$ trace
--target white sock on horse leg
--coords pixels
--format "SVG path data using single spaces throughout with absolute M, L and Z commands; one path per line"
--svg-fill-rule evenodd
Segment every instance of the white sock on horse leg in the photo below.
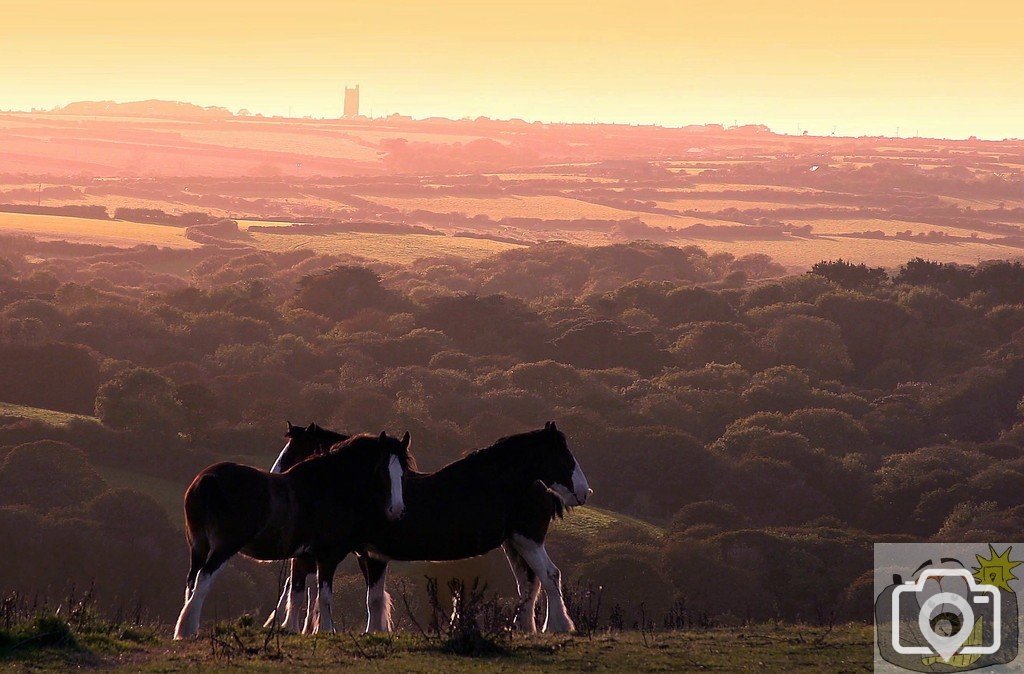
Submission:
M 525 599 L 520 610 L 520 614 L 517 618 L 517 624 L 523 631 L 534 633 L 537 631 L 536 622 L 536 605 L 541 589 L 541 585 L 539 577 L 535 576 L 532 582 L 529 583 Z
M 520 535 L 513 535 L 511 540 L 516 549 L 520 553 L 537 576 L 544 590 L 547 601 L 547 616 L 543 629 L 546 631 L 567 632 L 576 630 L 565 606 L 562 594 L 560 578 L 560 572 L 551 560 L 543 545 Z
M 331 612 L 332 591 L 327 582 L 323 582 L 319 584 L 317 595 L 317 618 L 314 624 L 313 633 L 330 632 L 334 632 L 334 627 Z
M 275 608 L 272 611 L 262 627 L 269 628 L 274 622 L 277 617 L 281 615 L 281 612 L 286 606 L 291 586 L 291 579 L 286 577 L 283 589 Z
M 302 631 L 303 634 L 312 634 L 318 610 L 316 599 L 316 580 L 315 575 L 311 574 L 306 577 L 306 613 Z
M 367 588 L 367 597 L 366 601 L 368 618 L 366 629 L 367 633 L 375 632 L 390 631 L 390 597 L 385 590 L 385 584 L 386 574 L 382 574 L 375 583 Z
M 175 639 L 183 639 L 193 636 L 198 632 L 203 604 L 214 579 L 219 571 L 219 569 L 211 574 L 201 570 L 196 579 L 195 586 L 188 600 L 184 605 L 178 619 L 175 630 Z
M 298 632 L 301 623 L 302 601 L 306 592 L 302 589 L 295 589 L 293 586 L 289 588 L 285 617 L 282 623 L 282 628 L 286 629 L 293 632 Z
M 530 633 L 536 632 L 536 603 L 541 587 L 539 579 L 534 573 L 531 581 L 530 576 L 530 569 L 523 566 L 526 562 L 510 543 L 504 543 L 502 546 L 516 581 L 518 594 L 520 598 L 520 603 L 515 620 L 515 626 L 518 630 Z

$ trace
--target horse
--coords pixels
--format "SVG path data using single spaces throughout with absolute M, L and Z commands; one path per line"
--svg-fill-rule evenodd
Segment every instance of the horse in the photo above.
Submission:
M 316 572 L 315 560 L 307 554 L 292 558 L 288 576 L 285 580 L 278 603 L 263 626 L 269 627 L 284 608 L 284 617 L 280 626 L 294 632 L 300 632 L 299 623 L 302 619 L 301 596 L 306 593 L 306 610 L 301 632 L 307 633 L 311 632 L 315 597 L 314 585 L 310 582 Z M 325 454 L 338 443 L 347 440 L 350 436 L 324 429 L 313 423 L 305 428 L 288 423 L 284 437 L 287 441 L 271 468 L 270 473 L 282 473 L 308 458 Z
M 384 520 L 402 516 L 403 506 L 401 475 L 407 465 L 409 432 L 400 441 L 382 431 L 379 436 L 361 435 L 350 438 L 327 453 L 302 462 L 285 473 L 277 474 L 234 463 L 217 463 L 199 473 L 184 494 L 184 514 L 191 561 L 186 581 L 185 601 L 175 628 L 174 639 L 183 639 L 197 634 L 202 606 L 216 576 L 224 563 L 237 553 L 262 561 L 279 560 L 308 555 L 315 560 L 318 574 L 317 619 L 312 631 L 333 630 L 330 608 L 332 577 L 338 561 L 355 549 L 362 522 Z
M 501 546 L 515 575 L 520 602 L 514 625 L 522 631 L 536 632 L 535 607 L 541 587 L 547 598 L 547 614 L 542 630 L 568 632 L 575 628 L 563 601 L 560 571 L 551 560 L 543 544 L 551 521 L 563 514 L 565 506 L 583 505 L 592 493 L 582 469 L 553 421 L 542 429 L 503 438 L 487 448 L 479 449 L 433 473 L 405 472 L 404 480 L 405 515 L 396 519 L 378 518 L 355 551 L 367 586 L 367 632 L 390 631 L 390 595 L 384 590 L 388 561 L 448 561 L 481 555 Z

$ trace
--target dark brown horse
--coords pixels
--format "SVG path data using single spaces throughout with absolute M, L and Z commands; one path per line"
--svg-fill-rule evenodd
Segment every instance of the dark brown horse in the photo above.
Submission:
M 277 605 L 263 625 L 268 628 L 283 611 L 282 628 L 295 632 L 302 631 L 309 634 L 313 626 L 315 592 L 314 576 L 316 572 L 315 560 L 310 555 L 302 555 L 291 559 L 290 570 Z M 285 436 L 287 442 L 271 468 L 271 473 L 283 473 L 309 458 L 326 454 L 339 443 L 351 437 L 325 429 L 312 422 L 308 427 L 294 426 L 288 421 Z M 305 593 L 305 610 L 301 607 Z
M 386 521 L 388 517 L 402 516 L 401 475 L 407 465 L 409 434 L 398 440 L 383 433 L 378 436 L 354 436 L 326 454 L 300 463 L 286 473 L 277 474 L 233 463 L 217 463 L 198 474 L 185 494 L 186 537 L 190 547 L 191 565 L 186 581 L 185 602 L 175 629 L 176 640 L 194 635 L 198 630 L 202 606 L 214 579 L 224 563 L 238 552 L 258 560 L 278 560 L 307 555 L 315 560 L 318 574 L 318 620 L 313 631 L 333 629 L 330 613 L 332 577 L 339 561 L 354 549 L 363 536 L 363 523 Z
M 388 561 L 448 561 L 481 555 L 501 545 L 515 575 L 522 602 L 515 622 L 519 630 L 536 631 L 534 614 L 536 601 L 542 587 L 547 597 L 547 617 L 543 630 L 571 631 L 575 628 L 563 602 L 559 570 L 547 555 L 544 542 L 551 519 L 562 514 L 564 505 L 582 505 L 592 492 L 580 466 L 569 449 L 564 435 L 550 421 L 543 429 L 504 438 L 489 447 L 475 451 L 433 473 L 407 472 L 404 478 L 405 516 L 395 520 L 378 518 L 356 551 L 367 586 L 368 632 L 390 630 L 390 599 L 384 589 Z

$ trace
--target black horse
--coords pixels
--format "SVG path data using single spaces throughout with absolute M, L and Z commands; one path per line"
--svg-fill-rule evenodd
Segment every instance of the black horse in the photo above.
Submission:
M 301 631 L 307 634 L 312 630 L 316 592 L 313 581 L 316 570 L 315 560 L 309 555 L 301 555 L 291 559 L 290 570 L 277 605 L 263 625 L 268 628 L 284 608 L 284 617 L 280 626 L 295 632 Z M 323 429 L 313 422 L 307 427 L 296 426 L 287 421 L 286 443 L 271 469 L 271 473 L 283 473 L 309 458 L 326 454 L 337 444 L 347 440 L 350 436 Z M 301 606 L 304 593 L 306 595 L 305 610 Z
M 355 436 L 323 455 L 307 460 L 281 475 L 233 463 L 220 463 L 203 470 L 194 480 L 185 493 L 186 537 L 190 548 L 191 566 L 187 577 L 185 601 L 174 632 L 177 640 L 197 633 L 203 602 L 218 571 L 226 561 L 239 552 L 257 560 L 276 560 L 307 556 L 315 560 L 318 575 L 317 618 L 313 631 L 332 630 L 330 606 L 333 575 L 338 562 L 357 548 L 365 522 L 379 523 L 402 513 L 402 473 L 407 466 L 409 434 L 398 440 L 382 433 L 378 436 Z
M 481 555 L 501 546 L 516 577 L 521 603 L 515 622 L 520 630 L 536 631 L 534 612 L 539 590 L 543 588 L 547 598 L 547 616 L 543 630 L 574 631 L 562 597 L 560 574 L 543 545 L 552 518 L 562 515 L 564 505 L 583 505 L 592 492 L 581 468 L 554 423 L 549 421 L 543 429 L 503 438 L 491 446 L 473 452 L 433 473 L 407 472 L 404 479 L 405 515 L 392 521 L 378 515 L 357 549 L 359 563 L 367 585 L 368 632 L 390 630 L 390 598 L 384 589 L 388 561 L 448 561 Z

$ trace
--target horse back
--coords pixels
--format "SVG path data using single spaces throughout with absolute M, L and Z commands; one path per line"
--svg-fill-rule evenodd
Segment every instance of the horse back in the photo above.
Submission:
M 289 499 L 286 486 L 278 484 L 276 477 L 258 469 L 234 463 L 225 462 L 213 465 L 199 473 L 186 491 L 184 503 L 186 530 L 190 539 L 204 535 L 211 544 L 242 548 L 250 544 L 270 530 L 274 530 L 274 536 L 280 540 L 283 523 L 288 519 Z

